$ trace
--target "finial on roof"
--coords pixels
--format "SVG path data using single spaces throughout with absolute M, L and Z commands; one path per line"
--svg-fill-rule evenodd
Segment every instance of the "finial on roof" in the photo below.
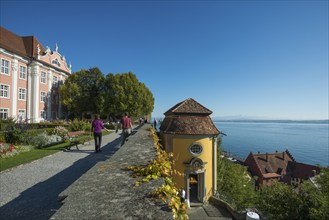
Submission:
M 37 44 L 37 54 L 39 55 L 41 51 L 40 46 L 41 45 Z
M 48 46 L 46 46 L 46 52 L 45 50 L 46 53 L 51 52 L 50 47 Z
M 56 42 L 55 47 L 55 51 L 58 52 L 58 44 Z

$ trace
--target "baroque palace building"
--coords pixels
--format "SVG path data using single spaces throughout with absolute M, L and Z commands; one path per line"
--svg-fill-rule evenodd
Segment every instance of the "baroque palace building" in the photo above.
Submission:
M 0 119 L 13 118 L 30 122 L 39 122 L 45 120 L 54 120 L 64 117 L 60 100 L 59 87 L 71 73 L 71 64 L 68 65 L 64 56 L 59 53 L 57 43 L 53 52 L 49 47 L 44 48 L 35 36 L 19 36 L 12 32 L 0 26 L 0 57 L 1 61 L 0 84 Z

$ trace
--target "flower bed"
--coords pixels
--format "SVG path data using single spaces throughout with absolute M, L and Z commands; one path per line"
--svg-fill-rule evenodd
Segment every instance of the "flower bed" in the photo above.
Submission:
M 0 158 L 5 158 L 12 157 L 20 153 L 29 151 L 34 148 L 31 146 L 14 146 L 14 144 L 10 144 L 2 142 L 0 142 Z

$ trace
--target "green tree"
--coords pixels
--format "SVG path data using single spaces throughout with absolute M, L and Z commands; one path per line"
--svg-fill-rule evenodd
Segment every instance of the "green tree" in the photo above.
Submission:
M 299 214 L 302 210 L 302 200 L 300 196 L 296 193 L 292 187 L 280 182 L 272 182 L 274 184 L 269 187 L 264 186 L 261 190 L 257 206 L 258 209 L 262 211 L 265 215 L 269 217 L 269 219 L 277 220 L 296 219 L 300 219 Z
M 105 81 L 105 94 L 106 92 L 105 101 L 105 110 L 116 115 L 121 114 L 124 112 L 129 112 L 130 115 L 135 116 L 139 116 L 148 114 L 152 112 L 154 107 L 154 100 L 153 95 L 147 87 L 143 83 L 139 82 L 137 78 L 133 73 L 129 72 L 130 73 L 114 74 L 111 73 L 106 76 Z
M 113 74 L 109 74 L 105 77 L 97 67 L 86 70 L 81 70 L 78 72 L 71 74 L 65 82 L 60 88 L 60 91 L 62 96 L 61 100 L 64 107 L 66 107 L 69 113 L 73 113 L 81 116 L 85 112 L 97 113 L 105 115 L 110 114 L 114 116 L 120 115 L 125 112 L 129 112 L 130 115 L 139 117 L 140 116 L 149 114 L 153 111 L 154 105 L 154 100 L 153 95 L 150 90 L 146 87 L 144 83 L 139 82 L 137 78 L 133 73 Z
M 306 181 L 299 186 L 298 192 L 303 202 L 303 207 L 301 213 L 301 218 L 306 219 L 316 219 L 320 220 L 325 219 L 329 219 L 329 191 L 328 193 L 329 185 L 329 174 L 328 169 L 323 168 L 320 175 L 315 178 L 315 183 L 310 181 Z
M 321 174 L 315 178 L 315 182 L 309 180 L 302 183 L 296 188 L 293 187 L 280 182 L 275 182 L 275 184 L 269 187 L 265 187 L 261 190 L 257 207 L 271 219 L 277 220 L 290 219 L 309 219 L 316 220 L 329 219 L 329 196 L 328 191 L 329 181 L 329 174 L 328 169 L 322 169 Z
M 247 168 L 241 165 L 233 163 L 233 162 L 225 158 L 220 157 L 220 152 L 221 138 L 219 138 L 218 145 L 218 162 L 217 166 L 218 174 L 217 189 L 221 198 L 232 204 L 236 206 L 235 208 L 240 211 L 254 206 L 255 204 L 254 202 L 257 195 L 254 189 L 254 184 L 253 179 L 248 175 Z
M 81 116 L 83 112 L 102 113 L 104 109 L 105 96 L 104 89 L 104 77 L 101 71 L 96 67 L 85 70 L 81 70 L 78 72 L 71 74 L 65 82 L 60 88 L 62 104 L 67 107 L 68 111 L 74 113 Z

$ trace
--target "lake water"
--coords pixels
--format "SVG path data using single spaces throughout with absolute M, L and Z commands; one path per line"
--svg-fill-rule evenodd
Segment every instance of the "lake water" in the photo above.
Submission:
M 281 152 L 287 149 L 289 150 L 297 162 L 312 164 L 318 164 L 322 166 L 329 166 L 329 124 L 290 123 L 278 123 L 256 122 L 214 122 L 218 129 L 228 136 L 223 136 L 222 149 L 243 158 L 246 158 L 250 152 L 255 153 L 268 153 L 277 151 Z

